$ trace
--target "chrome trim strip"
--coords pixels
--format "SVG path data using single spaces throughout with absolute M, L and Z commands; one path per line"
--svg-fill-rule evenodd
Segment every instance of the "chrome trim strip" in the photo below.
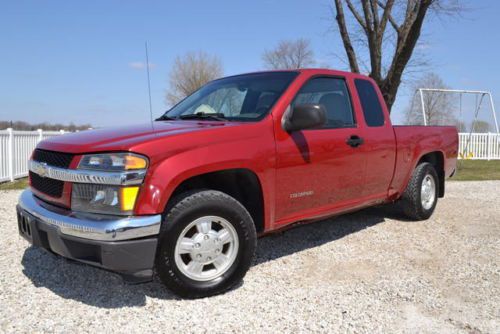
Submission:
M 29 160 L 28 167 L 30 171 L 39 175 L 40 176 L 67 182 L 96 184 L 119 185 L 137 185 L 142 183 L 146 174 L 146 170 L 141 170 L 118 172 L 109 172 L 86 170 L 65 169 L 48 165 L 44 163 L 32 160 Z
M 160 234 L 161 215 L 123 217 L 81 213 L 65 210 L 48 204 L 36 198 L 31 191 L 28 189 L 23 191 L 19 199 L 19 206 L 25 211 L 39 219 L 41 222 L 58 228 L 61 234 L 78 237 L 86 239 L 102 241 L 114 241 L 127 240 Z

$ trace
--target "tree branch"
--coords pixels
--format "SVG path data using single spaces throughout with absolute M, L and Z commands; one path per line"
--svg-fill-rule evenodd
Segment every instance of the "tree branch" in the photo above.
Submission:
M 392 8 L 394 4 L 395 0 L 388 0 L 386 4 L 384 5 L 381 1 L 377 1 L 378 4 L 384 11 L 382 15 L 382 18 L 380 22 L 380 27 L 381 31 L 385 31 L 386 26 L 387 22 L 389 22 L 397 33 L 399 33 L 399 26 L 391 14 Z
M 378 18 L 376 19 L 373 15 L 371 4 L 371 0 L 362 0 L 361 2 L 367 28 L 366 30 L 366 35 L 368 42 L 368 47 L 370 58 L 370 62 L 371 68 L 370 75 L 375 81 L 380 82 L 381 80 L 381 64 L 382 60 L 381 49 L 381 41 L 378 37 L 380 33 L 375 27 L 379 24 L 375 24 L 376 21 L 378 22 Z M 378 16 L 378 13 L 375 14 Z
M 372 17 L 369 6 L 369 1 L 371 0 L 361 0 L 362 6 L 363 11 L 365 19 L 365 23 L 368 31 L 372 31 L 374 30 L 373 27 Z
M 374 30 L 377 31 L 379 31 L 379 18 L 377 5 L 377 1 L 375 0 L 369 0 L 372 13 Z
M 408 0 L 404 23 L 400 28 L 400 30 L 405 31 L 404 35 L 407 35 L 407 33 L 410 28 L 415 20 L 418 14 L 419 10 L 424 4 L 429 3 L 427 7 L 435 0 L 426 0 L 422 1 Z
M 350 0 L 346 0 L 347 5 L 353 15 L 358 22 L 365 31 L 369 28 L 367 26 L 360 15 L 355 8 Z
M 410 59 L 419 37 L 426 13 L 433 0 L 421 0 L 408 14 L 407 12 L 408 19 L 398 35 L 398 39 L 395 54 L 385 79 L 382 85 L 382 90 L 385 94 L 384 96 L 389 108 L 392 107 L 392 103 L 394 102 L 397 89 L 400 85 L 403 72 Z
M 336 18 L 340 33 L 343 43 L 349 62 L 350 67 L 352 72 L 359 73 L 359 67 L 357 61 L 355 52 L 350 39 L 345 20 L 342 3 L 340 1 L 342 0 L 335 0 L 335 5 L 337 14 Z

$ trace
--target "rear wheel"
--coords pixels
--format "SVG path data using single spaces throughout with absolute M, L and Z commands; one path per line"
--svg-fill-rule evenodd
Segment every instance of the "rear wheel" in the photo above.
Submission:
M 436 171 L 432 164 L 428 163 L 421 163 L 415 168 L 407 187 L 402 197 L 401 202 L 404 213 L 412 220 L 424 220 L 429 218 L 432 214 L 436 206 L 439 192 L 439 185 L 438 176 Z
M 181 195 L 167 211 L 160 236 L 159 245 L 156 262 L 156 269 L 160 278 L 165 285 L 178 295 L 189 298 L 195 298 L 208 296 L 224 292 L 240 282 L 252 263 L 256 246 L 256 233 L 253 221 L 249 213 L 237 200 L 222 192 L 209 190 L 204 190 Z

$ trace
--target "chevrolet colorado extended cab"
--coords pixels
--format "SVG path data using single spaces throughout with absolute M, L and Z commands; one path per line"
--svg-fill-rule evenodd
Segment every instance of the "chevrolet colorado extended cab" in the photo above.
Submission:
M 455 173 L 458 138 L 455 127 L 392 126 L 382 95 L 374 81 L 362 75 L 324 69 L 306 69 L 294 71 L 259 72 L 223 78 L 209 83 L 179 103 L 151 124 L 92 130 L 50 138 L 39 143 L 29 162 L 30 187 L 21 194 L 17 209 L 20 234 L 33 244 L 65 257 L 114 271 L 135 282 L 150 280 L 155 272 L 164 284 L 179 295 L 193 298 L 221 293 L 238 283 L 250 267 L 256 247 L 257 236 L 271 232 L 293 223 L 313 221 L 383 203 L 400 202 L 410 220 L 428 219 L 434 211 L 438 197 L 444 197 L 446 178 Z

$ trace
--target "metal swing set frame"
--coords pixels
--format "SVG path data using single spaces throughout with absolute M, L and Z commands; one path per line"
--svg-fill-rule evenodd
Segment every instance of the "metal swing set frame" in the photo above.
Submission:
M 464 152 L 469 152 L 469 148 L 476 121 L 480 110 L 482 106 L 484 98 L 488 97 L 495 126 L 496 134 L 499 135 L 500 133 L 499 127 L 497 119 L 496 114 L 494 103 L 491 92 L 488 91 L 472 90 L 444 89 L 434 88 L 418 88 L 415 94 L 418 92 L 420 96 L 420 100 L 424 125 L 428 125 L 427 120 L 424 99 L 424 92 L 437 92 L 452 93 L 459 94 L 460 100 L 460 107 L 459 111 L 461 119 L 462 115 L 462 98 L 463 94 L 471 94 L 476 95 L 476 103 L 474 113 L 474 118 L 468 136 Z M 477 97 L 479 96 L 479 102 Z

